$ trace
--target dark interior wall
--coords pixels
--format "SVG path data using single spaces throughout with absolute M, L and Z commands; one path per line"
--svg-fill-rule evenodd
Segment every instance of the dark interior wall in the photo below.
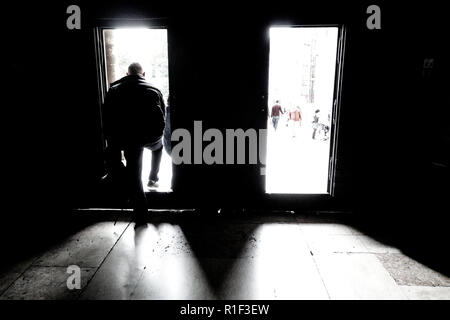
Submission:
M 134 1 L 77 2 L 82 9 L 82 30 L 66 29 L 66 8 L 73 2 L 63 1 L 61 3 L 15 4 L 8 6 L 10 28 L 7 37 L 9 59 L 6 92 L 9 99 L 5 112 L 5 181 L 8 201 L 20 208 L 48 207 L 50 219 L 61 216 L 61 210 L 79 206 L 81 200 L 95 198 L 99 178 L 104 174 L 93 29 L 104 18 L 125 17 L 140 18 L 168 18 L 171 56 L 171 90 L 175 91 L 174 120 L 175 127 L 192 127 L 193 120 L 203 120 L 204 128 L 250 128 L 261 124 L 261 108 L 267 81 L 267 44 L 264 38 L 264 29 L 273 22 L 289 22 L 297 24 L 346 24 L 347 36 L 336 181 L 337 206 L 354 209 L 362 215 L 394 217 L 406 216 L 418 208 L 415 203 L 429 205 L 438 203 L 445 209 L 446 200 L 429 191 L 436 189 L 443 195 L 448 168 L 431 166 L 432 162 L 449 164 L 449 147 L 448 96 L 445 91 L 448 71 L 448 50 L 443 45 L 447 28 L 440 6 L 432 3 L 425 5 L 403 2 L 378 2 L 382 10 L 382 30 L 371 31 L 366 28 L 366 8 L 371 2 L 339 2 L 333 1 L 289 3 L 279 2 L 263 5 L 234 2 L 189 3 Z M 191 199 L 193 204 L 243 202 L 250 205 L 260 203 L 261 179 L 257 166 L 187 166 L 177 171 L 179 197 Z M 422 76 L 423 58 L 435 58 L 435 65 L 427 79 Z M 18 209 L 14 215 L 29 218 L 29 214 Z M 200 88 L 206 92 L 206 99 L 197 99 Z M 231 104 L 239 117 L 227 112 Z M 302 198 L 292 203 L 301 206 Z M 436 213 L 432 219 L 443 217 Z
M 439 267 L 448 270 L 450 264 L 442 255 L 448 248 L 448 220 L 450 187 L 449 172 L 450 150 L 449 99 L 445 89 L 449 83 L 448 77 L 449 67 L 448 63 L 449 51 L 445 44 L 449 28 L 446 24 L 445 13 L 440 5 L 433 2 L 411 4 L 404 2 L 394 6 L 384 5 L 389 10 L 383 9 L 383 29 L 378 33 L 371 33 L 362 29 L 356 31 L 359 35 L 359 46 L 353 46 L 354 54 L 360 57 L 357 75 L 361 83 L 354 87 L 359 89 L 352 106 L 351 126 L 352 142 L 353 201 L 355 214 L 367 228 L 396 239 L 402 248 L 409 248 L 406 253 L 419 252 L 426 260 L 441 256 L 438 263 Z M 425 58 L 434 58 L 434 67 L 430 70 L 423 70 Z

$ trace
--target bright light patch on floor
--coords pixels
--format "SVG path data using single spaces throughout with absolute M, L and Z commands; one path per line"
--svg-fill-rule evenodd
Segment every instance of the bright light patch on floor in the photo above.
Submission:
M 107 79 L 109 84 L 125 76 L 129 65 L 134 62 L 139 62 L 142 66 L 145 72 L 146 81 L 158 88 L 162 92 L 166 105 L 169 93 L 168 58 L 167 29 L 131 28 L 122 28 L 120 29 L 105 29 L 104 32 Z M 147 148 L 144 152 L 142 179 L 144 187 L 147 191 L 171 192 L 172 167 L 172 162 L 170 157 L 164 150 L 162 156 L 159 175 L 158 187 L 146 188 L 151 167 L 151 153 Z
M 266 163 L 266 192 L 271 193 L 300 194 L 326 194 L 328 185 L 329 162 L 330 152 L 330 137 L 334 89 L 338 32 L 338 28 L 331 27 L 308 28 L 304 27 L 276 27 L 270 29 L 269 105 L 269 117 L 273 106 L 278 99 L 284 113 L 280 117 L 276 131 L 271 117 L 268 118 L 267 158 Z M 289 113 L 298 109 L 303 120 L 299 121 L 289 120 Z M 318 126 L 312 124 L 317 110 L 321 110 L 318 114 Z M 318 128 L 314 135 L 314 127 Z
M 251 299 L 262 300 L 281 299 L 285 300 L 320 299 L 329 299 L 308 247 L 297 224 L 290 224 L 268 223 L 259 226 L 249 238 L 253 240 L 247 243 L 240 255 L 241 258 L 236 260 L 225 280 L 222 290 L 228 293 L 227 299 Z
M 148 224 L 146 228 L 138 229 L 135 233 L 136 252 L 142 262 L 147 266 L 140 280 L 140 283 L 136 286 L 134 294 L 134 299 L 144 299 L 150 295 L 154 299 L 172 300 L 197 299 L 203 295 L 212 296 L 213 291 L 209 284 L 197 258 L 191 254 L 192 250 L 180 226 L 166 223 L 163 223 L 158 225 Z

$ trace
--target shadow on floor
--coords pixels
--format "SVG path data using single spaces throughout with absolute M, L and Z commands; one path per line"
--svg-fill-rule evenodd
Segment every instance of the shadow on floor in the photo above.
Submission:
M 157 228 L 163 224 L 173 225 L 180 228 L 190 249 L 198 262 L 214 294 L 219 296 L 224 282 L 238 259 L 252 251 L 252 236 L 260 225 L 278 223 L 299 225 L 306 224 L 336 223 L 350 226 L 362 233 L 386 245 L 396 247 L 406 255 L 432 269 L 446 275 L 450 275 L 445 247 L 447 244 L 441 232 L 433 233 L 428 231 L 428 225 L 422 225 L 422 230 L 417 224 L 413 229 L 413 224 L 406 224 L 402 226 L 397 223 L 387 226 L 379 221 L 358 218 L 351 214 L 304 212 L 266 212 L 246 210 L 228 210 L 219 214 L 215 211 L 204 211 L 200 212 L 190 211 L 182 212 L 174 210 L 151 212 L 147 221 Z M 131 221 L 129 212 L 117 211 L 96 211 L 94 212 L 73 213 L 67 219 L 56 219 L 24 228 L 17 233 L 13 227 L 4 236 L 9 233 L 9 238 L 5 238 L 1 243 L 7 259 L 2 259 L 0 274 L 16 263 L 46 250 L 83 229 L 98 222 L 111 221 Z M 139 241 L 139 229 L 136 229 L 135 241 Z M 208 263 L 212 259 L 220 259 L 220 263 Z
M 8 270 L 13 266 L 38 256 L 44 252 L 80 231 L 94 224 L 99 222 L 124 220 L 129 221 L 129 217 L 123 215 L 122 212 L 98 212 L 94 215 L 84 214 L 76 214 L 71 211 L 60 211 L 56 214 L 47 215 L 43 215 L 37 210 L 35 214 L 32 218 L 22 219 L 18 218 L 9 220 L 5 222 L 6 226 L 0 236 L 0 249 L 6 258 L 2 260 L 0 267 L 0 274 Z
M 364 220 L 359 218 L 355 218 L 347 223 L 364 234 L 383 244 L 397 248 L 403 253 L 409 257 L 426 266 L 447 276 L 450 276 L 450 261 L 447 256 L 449 239 L 448 232 L 443 230 L 443 226 L 436 221 L 423 221 L 420 223 L 416 221 L 409 221 L 405 219 L 404 223 L 391 220 L 387 216 L 384 222 L 377 220 Z

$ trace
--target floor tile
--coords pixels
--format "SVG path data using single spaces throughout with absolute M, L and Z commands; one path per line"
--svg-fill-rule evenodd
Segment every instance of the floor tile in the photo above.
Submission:
M 36 266 L 55 266 L 66 267 L 70 265 L 76 265 L 87 268 L 98 267 L 124 231 L 128 224 L 124 222 L 117 222 L 114 226 L 114 222 L 101 222 L 88 227 L 70 237 L 41 256 L 34 264 Z
M 81 291 L 77 289 L 69 290 L 67 286 L 67 280 L 70 275 L 65 267 L 30 267 L 1 297 L 1 299 L 6 300 L 68 300 L 77 298 Z M 85 286 L 95 272 L 95 268 L 81 268 L 81 289 Z
M 83 300 L 124 300 L 129 299 L 143 272 L 145 267 L 145 258 L 147 255 L 145 242 L 141 244 L 139 236 L 135 235 L 133 224 L 130 224 L 122 236 L 120 240 L 106 258 L 86 288 L 79 297 Z M 158 261 L 157 256 L 154 261 Z
M 299 225 L 305 235 L 352 235 L 359 234 L 358 230 L 350 226 L 344 224 L 336 223 L 300 223 Z
M 167 256 L 169 257 L 159 259 L 145 268 L 142 276 L 130 296 L 130 298 L 138 300 L 200 300 L 215 299 L 214 293 L 210 286 L 198 261 L 195 257 L 177 256 Z
M 15 263 L 11 266 L 9 266 L 7 270 L 3 270 L 3 272 L 0 272 L 0 295 L 17 279 L 27 270 L 38 257 L 39 256 L 32 255 L 32 256 L 21 260 Z
M 407 297 L 408 299 L 413 300 L 450 300 L 450 287 L 435 287 L 413 286 L 400 286 L 401 289 Z
M 326 253 L 334 253 L 357 252 L 367 252 L 367 249 L 357 237 L 353 235 L 332 235 L 322 234 L 314 235 L 310 234 L 305 237 L 310 249 L 313 254 Z
M 331 254 L 314 255 L 320 273 L 324 281 L 326 287 L 330 295 L 331 299 L 344 300 L 351 299 L 360 300 L 369 300 L 374 299 L 378 300 L 399 299 L 404 299 L 406 298 L 393 279 L 374 255 L 365 253 L 337 253 Z
M 400 253 L 400 250 L 396 248 L 382 243 L 368 236 L 362 235 L 358 235 L 357 237 L 367 250 L 367 252 L 374 253 Z
M 254 231 L 254 246 L 249 248 L 244 256 L 248 259 L 238 259 L 231 269 L 221 291 L 221 297 L 227 299 L 284 299 L 328 299 L 328 296 L 306 242 L 297 225 L 264 224 Z
M 414 286 L 441 286 L 450 287 L 450 278 L 435 271 L 401 253 L 389 253 L 385 254 L 376 254 L 384 266 L 399 285 Z

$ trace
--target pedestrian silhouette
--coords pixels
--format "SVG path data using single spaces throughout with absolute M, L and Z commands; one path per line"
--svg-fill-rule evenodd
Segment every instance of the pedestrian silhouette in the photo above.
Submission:
M 147 202 L 141 179 L 142 171 L 142 161 L 144 148 L 146 147 L 152 150 L 152 165 L 149 183 L 157 183 L 159 166 L 161 159 L 163 145 L 162 138 L 165 125 L 165 104 L 160 90 L 145 81 L 145 73 L 140 63 L 133 63 L 129 65 L 127 75 L 112 84 L 105 98 L 104 109 L 104 131 L 107 144 L 107 166 L 111 174 L 119 173 L 121 165 L 117 162 L 121 159 L 122 150 L 126 160 L 125 180 L 127 187 L 127 193 L 133 207 L 134 217 L 137 225 L 142 223 L 147 211 Z

